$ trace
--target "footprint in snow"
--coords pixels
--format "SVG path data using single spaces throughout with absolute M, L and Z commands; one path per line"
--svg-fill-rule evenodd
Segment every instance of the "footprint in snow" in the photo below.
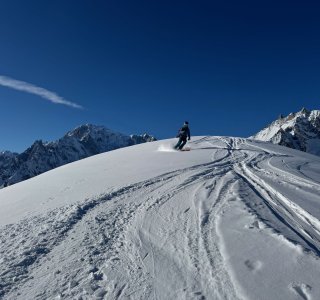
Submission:
M 193 295 L 193 297 L 194 299 L 205 300 L 205 296 L 203 295 L 202 294 L 199 290 L 198 292 L 194 292 Z
M 261 223 L 257 220 L 255 221 L 251 224 L 249 225 L 244 226 L 249 229 L 262 229 L 263 227 Z
M 289 287 L 296 295 L 300 296 L 303 300 L 307 300 L 311 299 L 310 291 L 312 290 L 312 287 L 306 284 L 302 283 L 291 283 L 289 286 Z
M 260 269 L 261 269 L 262 265 L 262 262 L 258 260 L 259 261 L 255 261 L 247 260 L 244 262 L 245 266 L 250 270 L 248 271 L 254 272 Z

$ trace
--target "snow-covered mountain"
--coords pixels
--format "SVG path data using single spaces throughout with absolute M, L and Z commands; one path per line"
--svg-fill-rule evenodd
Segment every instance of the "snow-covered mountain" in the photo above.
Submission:
M 286 117 L 281 116 L 275 121 L 259 132 L 250 138 L 263 141 L 270 141 L 273 143 L 310 153 L 316 155 L 320 155 L 320 111 L 318 110 L 309 111 L 304 108 L 302 110 L 296 113 L 291 113 Z
M 177 140 L 165 140 L 128 147 L 90 157 L 55 169 L 30 179 L 0 190 L 0 296 L 3 300 L 48 299 L 176 299 L 318 299 L 320 294 L 320 158 L 303 152 L 259 141 L 226 137 L 193 137 L 189 152 L 172 151 L 172 146 Z
M 10 178 L 13 172 L 15 159 L 18 155 L 17 153 L 13 153 L 9 151 L 1 151 L 0 154 L 0 188 L 3 187 L 4 183 L 5 183 L 7 178 Z
M 78 127 L 68 133 L 60 139 L 53 142 L 45 143 L 39 140 L 21 154 L 12 153 L 7 151 L 5 152 L 0 152 L 0 188 L 9 185 L 28 179 L 47 171 L 71 162 L 108 151 L 137 144 L 154 141 L 154 137 L 147 134 L 141 135 L 133 135 L 129 136 L 109 130 L 103 126 L 98 126 L 87 124 Z

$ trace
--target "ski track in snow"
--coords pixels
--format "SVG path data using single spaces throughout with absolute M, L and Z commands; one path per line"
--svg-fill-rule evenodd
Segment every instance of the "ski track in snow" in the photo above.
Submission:
M 205 137 L 191 143 L 192 151 L 209 151 L 208 163 L 174 171 L 154 178 L 115 190 L 109 189 L 101 196 L 51 211 L 46 214 L 24 219 L 18 223 L 2 226 L 0 233 L 0 298 L 7 299 L 200 299 L 237 299 L 250 298 L 250 293 L 241 284 L 241 280 L 228 264 L 218 221 L 237 202 L 241 203 L 255 220 L 248 228 L 261 231 L 270 229 L 274 236 L 280 236 L 290 244 L 300 247 L 304 253 L 317 259 L 320 255 L 320 212 L 309 211 L 307 206 L 290 198 L 292 194 L 304 196 L 303 192 L 318 200 L 320 193 L 320 180 L 307 175 L 301 170 L 303 165 L 290 167 L 290 156 L 272 151 L 260 144 L 255 144 L 242 138 Z M 294 282 L 284 287 L 294 299 L 311 299 L 311 293 L 315 287 L 303 282 Z M 252 260 L 249 256 L 242 264 L 248 272 L 258 274 L 264 267 L 263 260 Z

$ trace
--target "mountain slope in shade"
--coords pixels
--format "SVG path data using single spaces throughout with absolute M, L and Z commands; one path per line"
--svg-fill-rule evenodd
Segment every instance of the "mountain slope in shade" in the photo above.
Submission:
M 285 117 L 280 116 L 278 119 L 252 137 L 254 139 L 264 141 L 269 141 L 273 143 L 310 153 L 316 155 L 320 155 L 320 111 L 318 110 L 308 111 L 307 109 L 303 109 L 296 113 L 292 113 Z
M 182 152 L 172 150 L 174 139 L 136 145 L 90 157 L 55 169 L 0 191 L 0 296 L 3 300 L 48 299 L 165 299 L 318 299 L 320 294 L 320 158 L 303 152 L 265 142 L 229 137 L 193 137 L 192 142 L 187 142 L 192 151 Z
M 65 136 L 58 140 L 53 142 L 45 143 L 40 140 L 36 142 L 21 154 L 16 154 L 8 152 L 4 152 L 0 153 L 0 187 L 10 185 L 33 177 L 47 171 L 71 162 L 108 151 L 120 148 L 155 140 L 155 138 L 147 134 L 141 135 L 132 135 L 130 136 L 115 132 L 104 127 L 87 124 L 78 127 L 72 131 L 68 132 Z

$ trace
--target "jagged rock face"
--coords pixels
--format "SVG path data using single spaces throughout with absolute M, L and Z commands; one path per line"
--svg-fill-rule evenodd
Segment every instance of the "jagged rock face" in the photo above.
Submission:
M 10 177 L 12 173 L 12 170 L 16 169 L 16 165 L 15 164 L 16 160 L 15 159 L 18 155 L 17 153 L 13 153 L 8 151 L 3 151 L 5 152 L 0 152 L 0 187 L 1 185 L 3 186 L 6 181 L 6 179 Z
M 280 118 L 250 138 L 263 141 L 271 141 L 272 143 L 281 145 L 313 154 L 320 155 L 320 110 L 307 111 L 305 108 L 297 113 L 292 113 L 285 117 Z
M 151 142 L 156 141 L 156 138 L 152 136 L 147 134 L 142 134 L 144 135 L 132 135 L 130 136 L 132 141 L 135 143 L 133 144 L 138 144 L 147 142 Z
M 54 142 L 44 143 L 40 140 L 35 142 L 32 146 L 20 154 L 8 152 L 0 152 L 0 187 L 4 187 L 27 179 L 68 163 L 94 155 L 124 147 L 156 140 L 154 137 L 147 134 L 141 135 L 134 135 L 130 136 L 112 131 L 102 126 L 98 126 L 87 124 L 79 127 L 69 132 L 62 138 Z

